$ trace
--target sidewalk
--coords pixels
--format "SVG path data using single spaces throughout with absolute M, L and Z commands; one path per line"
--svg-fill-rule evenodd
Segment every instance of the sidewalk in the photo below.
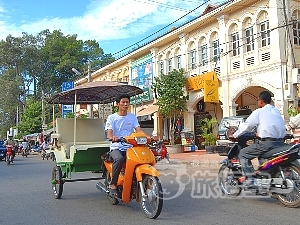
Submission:
M 196 164 L 201 166 L 210 167 L 220 167 L 220 162 L 228 157 L 224 156 L 220 156 L 219 154 L 206 154 L 206 150 L 197 150 L 193 152 L 174 153 L 170 153 L 170 161 L 174 163 L 187 163 L 192 165 Z M 254 166 L 258 166 L 258 162 L 255 158 L 252 162 Z

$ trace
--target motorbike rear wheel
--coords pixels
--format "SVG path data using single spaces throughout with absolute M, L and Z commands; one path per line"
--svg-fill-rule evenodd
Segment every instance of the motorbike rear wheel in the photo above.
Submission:
M 111 179 L 109 171 L 105 170 L 105 184 L 107 189 L 109 189 L 109 185 L 111 181 Z M 109 201 L 112 205 L 115 205 L 119 203 L 119 200 L 116 198 L 108 194 L 107 197 Z
M 63 190 L 63 186 L 64 182 L 62 178 L 62 171 L 60 166 L 54 166 L 53 170 L 52 171 L 52 187 L 53 193 L 56 199 L 60 199 L 62 195 Z
M 238 186 L 238 182 L 237 178 L 234 177 L 234 171 L 226 166 L 227 165 L 222 165 L 220 169 L 219 168 L 218 177 L 219 185 L 223 194 L 226 196 L 231 197 L 236 197 L 241 194 L 242 188 Z
M 6 161 L 7 165 L 10 165 L 12 157 L 13 156 L 7 155 L 6 157 Z
M 160 214 L 163 206 L 163 191 L 162 186 L 157 176 L 144 175 L 143 178 L 142 183 L 144 191 L 146 195 L 145 200 L 141 199 L 140 201 L 140 205 L 143 212 L 148 218 L 153 219 L 157 218 Z M 140 196 L 142 196 L 142 192 L 140 190 Z
M 288 165 L 288 166 L 283 167 L 283 172 L 286 178 L 291 180 L 295 183 L 295 187 L 293 191 L 291 193 L 287 194 L 275 194 L 274 192 L 274 196 L 277 198 L 281 205 L 291 208 L 296 208 L 300 206 L 300 169 L 297 167 L 292 165 Z M 278 171 L 275 176 L 276 177 L 281 177 L 280 171 Z

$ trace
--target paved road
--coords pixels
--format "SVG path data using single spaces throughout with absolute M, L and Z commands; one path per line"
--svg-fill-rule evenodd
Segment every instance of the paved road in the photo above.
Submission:
M 247 198 L 225 199 L 220 196 L 216 183 L 216 169 L 204 168 L 196 165 L 180 164 L 167 164 L 160 162 L 157 166 L 161 174 L 160 178 L 165 192 L 165 199 L 162 212 L 158 219 L 150 220 L 144 217 L 137 202 L 132 202 L 128 205 L 124 204 L 113 206 L 109 204 L 104 194 L 95 188 L 96 181 L 65 183 L 62 199 L 58 200 L 54 199 L 51 189 L 51 173 L 54 163 L 50 161 L 44 161 L 38 156 L 30 156 L 26 160 L 18 156 L 14 165 L 7 166 L 4 162 L 0 162 L 0 225 L 63 224 L 79 225 L 84 224 L 109 224 L 113 225 L 122 224 L 133 224 L 145 225 L 150 223 L 162 225 L 174 224 L 181 225 L 239 224 L 299 224 L 299 209 L 290 209 L 280 206 L 276 200 L 269 198 L 258 198 L 250 194 Z M 92 177 L 100 174 L 84 173 L 80 177 Z M 79 174 L 74 174 L 75 179 Z

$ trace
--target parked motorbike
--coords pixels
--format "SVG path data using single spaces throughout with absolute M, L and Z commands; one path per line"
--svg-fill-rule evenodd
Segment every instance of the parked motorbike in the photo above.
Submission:
M 163 140 L 159 141 L 151 140 L 151 142 L 147 145 L 151 150 L 155 157 L 156 161 L 157 162 L 161 160 L 166 159 L 168 164 L 169 162 L 170 164 L 169 152 L 168 154 L 167 148 L 163 142 Z
M 253 175 L 256 180 L 255 185 L 248 186 L 239 182 L 239 178 L 243 176 L 238 156 L 240 149 L 247 146 L 247 141 L 252 140 L 256 141 L 254 133 L 246 133 L 238 138 L 228 152 L 228 158 L 223 160 L 218 174 L 219 185 L 224 195 L 231 197 L 235 197 L 240 195 L 241 191 L 251 191 L 257 195 L 270 195 L 278 200 L 283 206 L 295 208 L 300 206 L 300 148 L 300 143 L 294 145 L 292 144 L 282 146 L 271 150 L 265 153 L 259 157 L 259 167 Z
M 148 141 L 144 135 L 139 133 L 134 133 L 125 138 L 121 138 L 118 142 L 131 144 L 133 146 L 126 151 L 126 159 L 119 176 L 117 186 L 118 196 L 113 196 L 109 194 L 109 186 L 112 174 L 112 163 L 109 151 L 103 158 L 104 169 L 103 176 L 105 181 L 97 183 L 97 188 L 107 194 L 108 199 L 112 205 L 116 205 L 121 201 L 125 203 L 128 203 L 134 199 L 138 202 L 140 202 L 141 209 L 146 216 L 151 219 L 157 218 L 161 212 L 163 204 L 163 191 L 162 186 L 158 178 L 159 174 L 157 170 L 154 167 L 156 162 L 154 156 L 151 151 L 146 145 Z
M 11 165 L 9 164 L 13 163 L 13 148 L 15 148 L 11 145 L 6 145 L 6 161 L 7 165 Z

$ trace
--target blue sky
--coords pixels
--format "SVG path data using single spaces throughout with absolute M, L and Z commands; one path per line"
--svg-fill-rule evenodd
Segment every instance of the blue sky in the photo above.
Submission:
M 207 1 L 203 0 L 0 0 L 0 39 L 4 39 L 9 34 L 16 37 L 21 36 L 23 32 L 34 35 L 45 29 L 49 29 L 51 31 L 60 29 L 65 35 L 70 34 L 77 34 L 79 39 L 84 40 L 96 40 L 103 49 L 105 53 L 115 53 L 135 43 L 188 13 L 188 12 Z M 177 24 L 172 25 L 164 30 L 166 31 L 177 25 L 184 23 L 186 20 L 199 15 L 208 4 L 203 4 L 205 5 L 178 22 Z M 156 38 L 157 34 L 151 38 Z

